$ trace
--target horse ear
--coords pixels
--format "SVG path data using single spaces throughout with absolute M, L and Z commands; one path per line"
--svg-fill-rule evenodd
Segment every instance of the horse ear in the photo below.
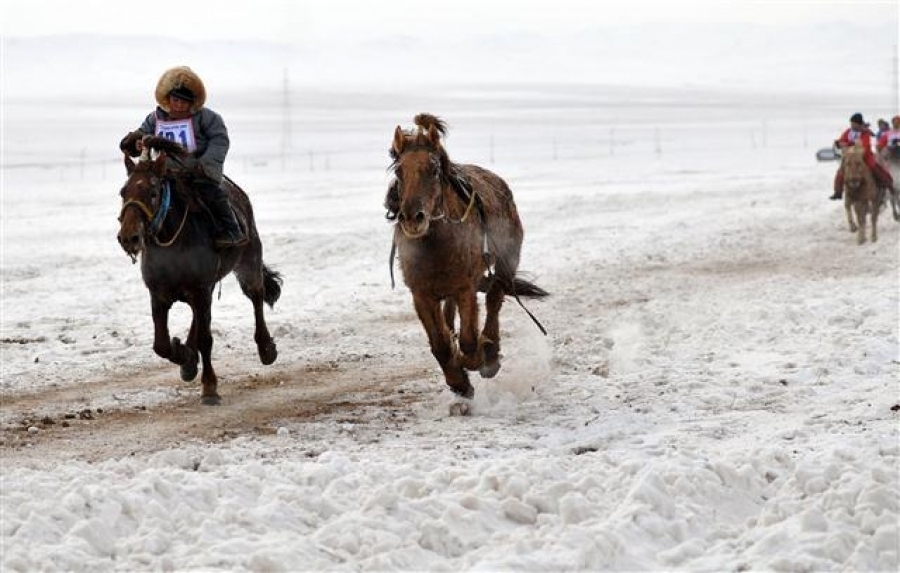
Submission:
M 166 162 L 166 154 L 162 151 L 154 161 L 153 166 L 153 172 L 160 176 L 165 172 Z
M 132 160 L 127 153 L 123 153 L 124 159 L 124 163 L 126 168 L 126 172 L 129 176 L 133 172 L 135 168 L 135 164 Z
M 403 131 L 399 125 L 398 125 L 395 130 L 393 142 L 392 147 L 393 151 L 399 156 L 402 152 L 405 141 L 405 137 Z

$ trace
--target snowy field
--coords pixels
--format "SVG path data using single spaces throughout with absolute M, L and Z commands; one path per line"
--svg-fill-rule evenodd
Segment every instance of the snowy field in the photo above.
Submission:
M 838 203 L 827 200 L 836 164 L 814 162 L 815 149 L 831 144 L 855 109 L 801 96 L 778 98 L 671 89 L 644 98 L 631 89 L 524 87 L 514 89 L 455 88 L 436 93 L 310 91 L 298 95 L 288 133 L 277 93 L 228 93 L 209 103 L 227 119 L 233 143 L 226 169 L 252 196 L 267 264 L 284 275 L 283 295 L 266 317 L 281 352 L 274 366 L 260 366 L 252 339 L 252 308 L 231 276 L 213 306 L 214 357 L 223 404 L 200 406 L 198 384 L 181 382 L 177 368 L 154 355 L 149 300 L 139 272 L 116 243 L 119 187 L 125 178 L 116 143 L 150 110 L 142 103 L 111 108 L 88 102 L 8 103 L 5 110 L 2 210 L 2 380 L 0 384 L 0 570 L 94 571 L 517 570 L 896 571 L 900 562 L 900 465 L 898 365 L 898 224 L 883 212 L 878 242 L 857 246 Z M 388 264 L 391 230 L 382 210 L 392 130 L 423 110 L 446 118 L 450 159 L 491 168 L 514 190 L 526 232 L 521 269 L 553 296 L 528 305 L 550 332 L 544 338 L 513 300 L 501 312 L 504 367 L 492 381 L 472 376 L 477 395 L 472 417 L 449 416 L 450 396 L 401 281 L 391 290 Z M 185 335 L 190 315 L 182 305 L 172 315 L 172 335 Z

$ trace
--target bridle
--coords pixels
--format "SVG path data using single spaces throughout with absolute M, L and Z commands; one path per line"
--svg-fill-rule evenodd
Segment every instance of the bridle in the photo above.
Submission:
M 454 219 L 447 215 L 444 206 L 445 201 L 444 196 L 446 186 L 452 186 L 448 175 L 441 169 L 439 177 L 440 187 L 441 187 L 437 212 L 437 215 L 429 215 L 429 222 L 440 221 L 444 221 L 455 224 L 460 224 L 466 221 L 475 207 L 477 195 L 473 189 L 468 191 L 469 196 L 467 206 L 462 216 L 458 219 Z M 430 146 L 422 145 L 418 144 L 405 147 L 398 157 L 397 162 L 399 166 L 399 157 L 410 151 L 419 150 L 423 150 L 427 152 L 430 160 L 436 159 L 440 166 L 440 157 L 435 154 Z
M 184 228 L 187 218 L 189 209 L 185 208 L 183 216 L 178 228 L 169 241 L 160 241 L 158 234 L 168 210 L 168 200 L 161 201 L 160 205 L 155 212 L 144 202 L 139 199 L 130 198 L 125 201 L 120 210 L 118 221 L 122 222 L 126 210 L 131 207 L 137 208 L 147 221 L 147 233 L 153 240 L 156 245 L 162 247 L 169 247 L 177 240 Z M 167 189 L 164 180 L 156 176 L 150 176 L 151 190 L 156 190 L 160 197 L 164 197 L 166 193 L 171 193 L 171 190 Z M 133 262 L 137 259 L 132 255 Z

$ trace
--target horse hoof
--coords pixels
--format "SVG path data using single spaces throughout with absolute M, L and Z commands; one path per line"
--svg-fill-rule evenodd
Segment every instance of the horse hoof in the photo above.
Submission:
M 274 342 L 270 342 L 270 343 L 264 346 L 260 346 L 258 349 L 259 356 L 262 364 L 267 365 L 274 363 L 277 357 L 277 347 Z
M 499 372 L 501 365 L 498 359 L 497 361 L 490 363 L 485 363 L 479 368 L 479 372 L 482 378 L 493 378 Z
M 218 406 L 221 402 L 221 398 L 217 395 L 211 396 L 201 396 L 201 402 L 203 405 L 214 406 Z
M 185 364 L 180 367 L 180 375 L 182 380 L 186 382 L 193 381 L 196 377 L 198 373 L 198 366 L 196 362 L 190 364 Z
M 454 416 L 470 416 L 472 412 L 472 404 L 471 400 L 458 400 L 449 405 L 449 415 Z

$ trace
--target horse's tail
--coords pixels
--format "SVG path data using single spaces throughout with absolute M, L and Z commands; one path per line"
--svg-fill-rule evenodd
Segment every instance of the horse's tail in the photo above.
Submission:
M 547 336 L 547 330 L 527 307 L 522 303 L 522 298 L 537 299 L 542 299 L 549 296 L 549 292 L 536 285 L 532 282 L 519 277 L 514 274 L 510 277 L 503 273 L 498 273 L 497 277 L 502 284 L 505 295 L 513 297 L 520 306 L 532 320 L 541 332 Z
M 515 276 L 512 281 L 511 290 L 507 289 L 507 285 L 504 283 L 504 290 L 507 295 L 516 296 L 516 295 L 523 298 L 542 299 L 549 296 L 549 292 L 531 282 Z
M 273 307 L 276 301 L 280 298 L 283 281 L 281 274 L 271 269 L 264 264 L 263 267 L 264 291 L 263 300 L 271 307 Z

